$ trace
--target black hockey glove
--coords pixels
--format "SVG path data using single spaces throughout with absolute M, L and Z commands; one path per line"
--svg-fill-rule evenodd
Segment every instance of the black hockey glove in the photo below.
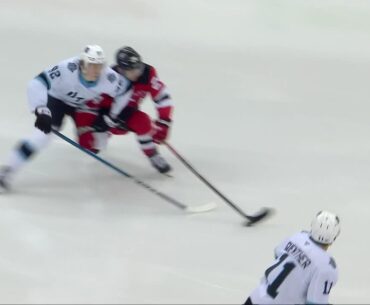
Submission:
M 100 114 L 96 119 L 92 127 L 97 132 L 106 132 L 111 128 L 117 128 L 119 124 L 117 120 L 112 118 L 108 115 L 104 114 Z
M 52 124 L 52 116 L 51 112 L 49 108 L 45 106 L 40 106 L 35 109 L 36 120 L 35 123 L 35 127 L 39 129 L 46 134 L 48 134 L 51 132 Z

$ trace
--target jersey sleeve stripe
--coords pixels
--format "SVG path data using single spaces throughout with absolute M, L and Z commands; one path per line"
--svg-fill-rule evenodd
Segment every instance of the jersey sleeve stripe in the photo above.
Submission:
M 35 78 L 41 81 L 47 88 L 49 91 L 51 87 L 51 86 L 49 81 L 47 77 L 44 72 L 41 73 Z
M 158 104 L 157 102 L 155 105 L 155 107 L 158 109 L 166 108 L 169 107 L 173 107 L 173 101 L 170 99 L 168 99 Z
M 169 94 L 166 94 L 164 95 L 157 100 L 154 101 L 156 102 L 154 103 L 159 104 L 164 101 L 171 98 Z

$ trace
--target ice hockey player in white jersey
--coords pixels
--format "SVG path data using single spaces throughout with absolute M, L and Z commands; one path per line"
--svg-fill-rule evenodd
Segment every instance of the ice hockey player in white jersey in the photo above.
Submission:
M 32 157 L 49 143 L 51 137 L 50 133 L 52 129 L 60 130 L 65 116 L 69 116 L 73 119 L 76 112 L 85 107 L 87 103 L 92 101 L 98 103 L 106 96 L 113 98 L 114 102 L 109 115 L 105 117 L 114 127 L 114 119 L 128 103 L 133 91 L 131 82 L 124 78 L 107 66 L 103 49 L 96 45 L 90 45 L 85 47 L 81 55 L 66 60 L 42 72 L 35 78 L 29 82 L 27 92 L 30 111 L 36 115 L 35 129 L 29 137 L 21 141 L 12 152 L 6 165 L 0 169 L 0 192 L 9 189 L 9 184 L 15 173 Z M 106 137 L 105 133 L 100 133 L 101 137 Z M 97 143 L 98 146 L 104 143 Z M 96 147 L 97 152 L 100 147 Z
M 338 217 L 332 213 L 325 211 L 320 211 L 311 223 L 311 232 L 302 232 L 294 235 L 283 242 L 275 250 L 276 261 L 272 266 L 267 269 L 259 287 L 255 289 L 244 304 L 328 304 L 329 300 L 329 294 L 336 283 L 338 278 L 338 273 L 336 264 L 334 260 L 327 252 L 328 247 L 335 241 L 340 232 L 340 221 Z

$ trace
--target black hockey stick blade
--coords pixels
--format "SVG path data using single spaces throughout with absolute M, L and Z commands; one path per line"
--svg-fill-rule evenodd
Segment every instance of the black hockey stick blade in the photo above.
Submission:
M 245 216 L 247 220 L 245 224 L 245 226 L 249 226 L 248 227 L 255 225 L 255 224 L 264 220 L 266 220 L 274 214 L 274 210 L 270 208 L 262 208 L 259 212 L 253 215 L 245 215 Z

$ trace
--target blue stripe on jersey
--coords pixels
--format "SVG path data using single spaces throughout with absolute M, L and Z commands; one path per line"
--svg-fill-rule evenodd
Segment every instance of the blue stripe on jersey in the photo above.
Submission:
M 47 77 L 44 72 L 41 73 L 35 78 L 41 81 L 47 88 L 49 91 L 51 87 L 51 86 L 49 81 Z
M 79 79 L 82 85 L 86 87 L 86 88 L 90 88 L 96 86 L 98 82 L 98 80 L 94 81 L 89 81 L 85 80 L 82 74 L 83 73 L 79 73 Z
M 31 144 L 27 142 L 23 142 L 19 145 L 18 150 L 18 152 L 23 159 L 26 160 L 30 158 L 33 155 L 35 151 Z

